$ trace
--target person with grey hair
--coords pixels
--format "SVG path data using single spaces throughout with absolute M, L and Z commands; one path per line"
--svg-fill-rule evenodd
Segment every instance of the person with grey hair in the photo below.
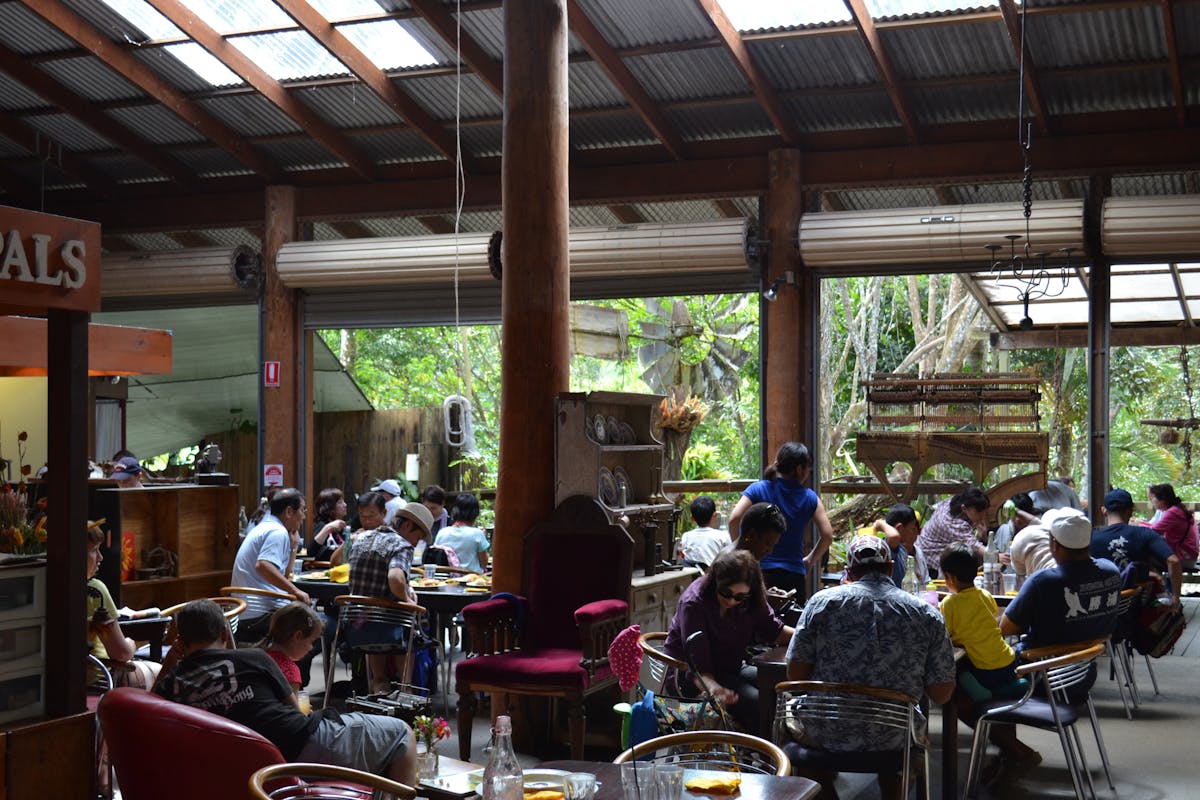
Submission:
M 179 639 L 167 655 L 162 672 L 153 691 L 168 700 L 200 708 L 249 727 L 273 743 L 287 761 L 341 766 L 385 776 L 400 783 L 416 786 L 417 766 L 410 728 L 402 719 L 348 712 L 334 717 L 319 714 L 307 715 L 300 711 L 291 685 L 287 682 L 275 661 L 262 648 L 228 649 L 229 630 L 221 610 L 212 600 L 203 599 L 190 602 L 175 615 Z

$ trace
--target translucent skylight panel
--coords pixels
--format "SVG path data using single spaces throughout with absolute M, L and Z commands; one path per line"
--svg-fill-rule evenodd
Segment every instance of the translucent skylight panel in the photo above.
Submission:
M 1169 265 L 1165 263 L 1160 263 L 1148 264 L 1140 263 L 1138 264 L 1111 264 L 1110 269 L 1113 274 L 1122 273 L 1169 272 Z
M 782 2 L 778 0 L 723 0 L 721 5 L 732 22 L 741 31 L 746 31 L 779 27 L 786 27 L 812 24 L 850 21 L 851 17 L 844 2 L 840 0 L 806 0 L 802 2 Z
M 1115 299 L 1154 298 L 1172 297 L 1177 295 L 1175 284 L 1173 279 L 1168 273 L 1142 274 L 1126 275 L 1114 274 L 1112 278 L 1111 297 Z
M 310 4 L 324 17 L 328 20 L 334 21 L 342 19 L 378 15 L 383 11 L 380 4 L 377 0 L 309 0 Z
M 348 69 L 329 53 L 324 47 L 305 31 L 295 31 L 232 38 L 228 40 L 276 80 L 293 80 L 310 77 L 349 74 Z
M 244 83 L 240 77 L 202 47 L 194 42 L 188 42 L 172 45 L 167 45 L 163 49 L 181 62 L 207 82 L 214 86 L 238 85 Z
M 183 35 L 181 31 L 164 16 L 151 6 L 144 0 L 102 0 L 106 5 L 131 23 L 153 40 L 179 37 Z
M 234 31 L 258 29 L 272 27 L 287 27 L 294 26 L 295 22 L 271 0 L 183 0 L 186 6 L 212 28 L 223 34 Z
M 1112 323 L 1178 322 L 1183 319 L 1182 306 L 1176 301 L 1144 301 L 1122 302 L 1113 301 L 1110 306 L 1111 319 Z
M 985 0 L 865 0 L 865 4 L 873 19 L 888 17 L 897 17 L 907 15 L 916 15 L 937 12 L 953 11 L 996 4 Z
M 397 21 L 387 20 L 374 22 L 337 26 L 339 30 L 379 68 L 384 70 L 408 68 L 438 64 L 437 59 L 427 50 Z

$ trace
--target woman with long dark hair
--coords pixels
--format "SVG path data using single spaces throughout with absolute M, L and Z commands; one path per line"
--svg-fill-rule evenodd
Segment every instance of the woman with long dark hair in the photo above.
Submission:
M 937 504 L 921 531 L 916 543 L 923 553 L 927 564 L 931 567 L 939 563 L 942 551 L 951 543 L 958 542 L 971 546 L 978 556 L 982 559 L 985 549 L 981 541 L 986 541 L 987 533 L 986 523 L 989 498 L 980 488 L 972 486 L 952 497 Z
M 832 542 L 833 531 L 824 507 L 816 493 L 804 484 L 811 474 L 811 462 L 807 446 L 798 442 L 787 442 L 778 450 L 774 463 L 767 468 L 762 479 L 750 485 L 743 493 L 730 515 L 728 527 L 730 538 L 736 542 L 743 517 L 753 504 L 763 502 L 772 504 L 779 508 L 787 520 L 787 528 L 774 549 L 762 559 L 761 565 L 767 585 L 787 590 L 795 589 L 800 600 L 807 598 L 805 575 L 811 570 L 820 568 L 821 560 Z M 817 536 L 809 538 L 805 534 L 810 522 L 815 523 Z
M 1148 498 L 1155 510 L 1163 512 L 1148 526 L 1161 534 L 1181 562 L 1184 570 L 1190 570 L 1195 566 L 1200 548 L 1200 540 L 1193 514 L 1186 509 L 1170 483 L 1161 483 L 1148 486 Z
M 784 625 L 767 604 L 761 569 L 753 555 L 745 550 L 728 550 L 717 556 L 704 576 L 690 585 L 682 594 L 663 649 L 669 655 L 684 662 L 690 658 L 696 669 L 677 682 L 687 694 L 709 691 L 716 701 L 726 707 L 746 731 L 757 732 L 759 715 L 758 708 L 757 668 L 744 662 L 747 646 L 758 643 L 787 644 L 794 630 Z M 697 631 L 705 635 L 694 643 L 689 654 L 686 641 Z
M 327 488 L 320 491 L 317 499 L 312 538 L 307 544 L 307 551 L 311 559 L 322 561 L 328 560 L 332 554 L 344 541 L 347 529 L 346 513 L 347 507 L 342 490 L 337 488 Z

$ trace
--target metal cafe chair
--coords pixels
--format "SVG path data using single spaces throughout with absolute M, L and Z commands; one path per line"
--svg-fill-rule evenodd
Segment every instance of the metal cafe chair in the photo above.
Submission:
M 256 800 L 371 800 L 381 797 L 391 797 L 397 800 L 414 800 L 417 794 L 414 788 L 380 776 L 344 767 L 306 763 L 289 763 L 264 767 L 253 774 L 249 782 L 250 796 Z
M 695 769 L 710 769 L 729 770 L 785 777 L 791 775 L 791 763 L 784 750 L 773 742 L 745 733 L 717 730 L 704 730 L 669 734 L 650 739 L 624 751 L 613 760 L 614 765 L 634 760 L 649 761 Z
M 209 598 L 221 608 L 226 622 L 229 635 L 228 646 L 232 648 L 236 647 L 235 640 L 239 618 L 246 610 L 248 606 L 245 600 L 235 597 L 223 595 Z M 175 625 L 173 618 L 187 603 L 179 603 L 162 611 L 160 615 L 173 619 L 164 638 L 166 642 L 173 642 L 176 636 Z

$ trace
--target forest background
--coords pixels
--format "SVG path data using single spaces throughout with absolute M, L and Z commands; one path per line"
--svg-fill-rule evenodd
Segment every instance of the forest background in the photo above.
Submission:
M 867 408 L 860 382 L 874 372 L 912 373 L 1006 371 L 1025 372 L 1043 379 L 1042 428 L 1050 433 L 1050 474 L 1071 475 L 1081 489 L 1087 487 L 1087 357 L 1082 349 L 994 351 L 989 344 L 990 322 L 961 280 L 952 274 L 829 279 L 822 286 L 820 411 L 822 439 L 817 445 L 822 477 L 868 473 L 855 457 L 855 433 L 865 426 Z M 760 456 L 759 297 L 755 294 L 592 301 L 586 305 L 616 311 L 603 357 L 576 352 L 571 361 L 571 390 L 668 393 L 674 386 L 702 398 L 711 411 L 693 433 L 682 466 L 682 478 L 757 478 L 765 460 Z M 462 394 L 471 400 L 478 453 L 473 472 L 482 485 L 493 486 L 499 447 L 500 326 L 451 327 L 347 330 L 320 332 L 376 408 L 438 406 L 449 394 Z M 1110 401 L 1112 482 L 1142 498 L 1149 483 L 1172 482 L 1188 502 L 1187 486 L 1195 485 L 1199 466 L 1189 463 L 1190 442 L 1160 443 L 1159 429 L 1140 425 L 1139 419 L 1191 417 L 1188 370 L 1180 348 L 1117 348 L 1113 348 Z M 928 477 L 959 478 L 970 477 L 960 469 L 943 465 Z M 836 508 L 850 497 L 825 497 L 827 507 Z M 1196 347 L 1189 362 L 1199 370 Z

